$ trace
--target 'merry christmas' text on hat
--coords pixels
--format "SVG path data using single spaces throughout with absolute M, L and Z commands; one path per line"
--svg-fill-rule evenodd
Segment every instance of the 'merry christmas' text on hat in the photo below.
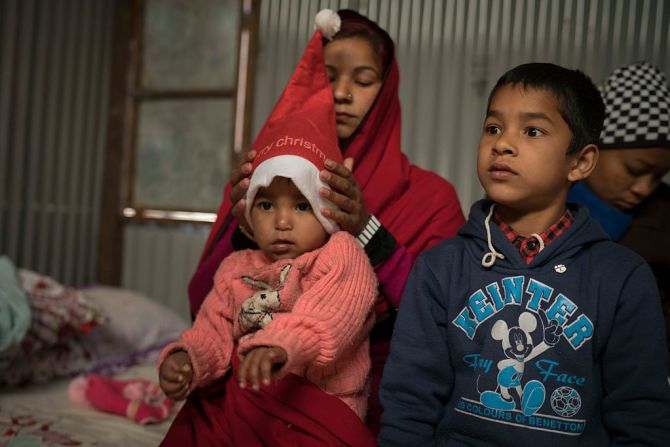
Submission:
M 602 149 L 615 148 L 638 148 L 661 147 L 670 148 L 670 92 L 664 73 L 646 62 L 635 63 L 614 70 L 606 80 L 601 90 L 602 97 L 606 108 L 606 116 L 599 144 Z
M 253 163 L 253 169 L 247 194 L 246 220 L 251 223 L 250 214 L 254 198 L 259 188 L 268 186 L 276 176 L 290 178 L 311 205 L 315 215 L 328 233 L 339 231 L 337 224 L 321 215 L 321 208 L 333 205 L 319 195 L 319 188 L 328 186 L 319 179 L 319 172 L 325 168 L 324 163 L 327 158 L 341 164 L 342 157 L 338 143 L 334 101 L 324 61 L 322 37 L 331 38 L 340 29 L 340 18 L 334 11 L 322 10 L 316 17 L 316 31 L 308 44 L 296 69 L 252 146 L 257 153 Z

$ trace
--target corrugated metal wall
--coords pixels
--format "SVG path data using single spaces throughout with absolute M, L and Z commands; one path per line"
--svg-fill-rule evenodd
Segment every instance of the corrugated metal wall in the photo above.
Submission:
M 465 210 L 483 194 L 475 174 L 475 158 L 488 91 L 507 69 L 527 61 L 545 61 L 583 70 L 598 82 L 617 66 L 645 59 L 657 65 L 670 75 L 670 2 L 666 0 L 364 0 L 355 1 L 266 0 L 261 5 L 258 70 L 256 77 L 253 132 L 258 131 L 289 77 L 311 33 L 315 14 L 323 7 L 357 9 L 381 25 L 395 39 L 401 76 L 401 97 L 403 116 L 403 149 L 414 163 L 436 171 L 454 184 Z
M 388 30 L 397 43 L 401 74 L 401 98 L 403 106 L 403 147 L 414 163 L 435 170 L 455 184 L 465 209 L 482 194 L 475 175 L 475 156 L 487 93 L 499 75 L 514 65 L 531 60 L 548 61 L 582 69 L 599 80 L 616 66 L 645 58 L 670 73 L 670 1 L 651 0 L 263 0 L 261 6 L 259 49 L 256 78 L 253 133 L 258 131 L 292 71 L 312 31 L 314 14 L 324 7 L 358 9 Z M 94 280 L 98 229 L 98 213 L 102 173 L 111 37 L 112 0 L 0 0 L 0 252 L 9 254 L 20 265 L 52 275 L 66 283 L 80 285 Z M 123 285 L 144 292 L 186 315 L 186 284 L 195 267 L 207 233 L 203 227 L 126 226 Z
M 164 304 L 185 318 L 189 318 L 190 312 L 187 297 L 187 288 L 190 277 L 195 270 L 209 231 L 208 227 L 192 225 L 169 226 L 132 224 L 124 227 L 124 263 L 122 273 L 122 286 L 142 293 Z
M 651 61 L 670 74 L 670 1 L 647 0 L 264 0 L 261 4 L 252 133 L 257 133 L 282 90 L 313 31 L 313 18 L 320 9 L 353 8 L 369 16 L 389 32 L 396 42 L 401 73 L 401 98 L 403 109 L 403 148 L 413 162 L 436 171 L 455 184 L 465 211 L 482 193 L 475 174 L 475 158 L 488 91 L 505 70 L 525 61 L 547 61 L 581 69 L 599 81 L 618 65 L 643 59 Z M 139 258 L 126 250 L 126 270 L 134 270 L 138 282 L 130 282 L 124 272 L 124 282 L 152 294 L 149 282 L 156 280 L 154 275 L 178 277 L 178 272 L 145 274 L 147 266 L 138 266 Z M 140 234 L 137 229 L 129 229 L 125 235 L 132 237 L 137 251 L 154 246 L 159 253 L 174 249 L 158 248 L 161 240 L 170 238 L 168 229 L 161 235 Z M 165 290 L 159 280 L 156 286 L 164 300 L 174 307 L 185 301 L 185 288 Z M 199 255 L 202 245 L 195 235 L 188 240 Z M 196 265 L 186 265 L 189 276 Z
M 80 285 L 94 281 L 96 273 L 100 198 L 107 113 L 108 81 L 111 44 L 112 0 L 0 0 L 0 253 L 7 254 L 17 265 L 51 275 L 67 284 Z

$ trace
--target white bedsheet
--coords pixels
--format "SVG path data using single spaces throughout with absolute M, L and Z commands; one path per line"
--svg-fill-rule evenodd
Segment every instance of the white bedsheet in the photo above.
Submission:
M 50 383 L 9 390 L 0 390 L 0 445 L 12 446 L 17 445 L 34 447 L 45 446 L 90 446 L 129 447 L 158 446 L 169 427 L 170 420 L 157 424 L 141 426 L 122 416 L 100 412 L 91 408 L 85 408 L 71 402 L 68 398 L 67 389 L 70 380 L 59 380 Z M 147 363 L 140 365 L 136 365 L 115 377 L 122 378 L 144 378 L 157 382 L 156 364 Z

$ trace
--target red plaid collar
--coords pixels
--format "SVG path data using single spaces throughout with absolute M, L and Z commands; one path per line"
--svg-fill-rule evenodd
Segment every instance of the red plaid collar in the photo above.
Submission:
M 500 228 L 504 233 L 508 239 L 519 251 L 526 264 L 530 264 L 534 258 L 540 251 L 541 246 L 536 237 L 532 236 L 527 238 L 517 233 L 514 229 L 504 222 L 498 211 L 494 211 L 493 220 Z M 559 220 L 538 236 L 543 240 L 545 248 L 554 240 L 564 232 L 574 221 L 574 217 L 571 210 L 567 209 Z

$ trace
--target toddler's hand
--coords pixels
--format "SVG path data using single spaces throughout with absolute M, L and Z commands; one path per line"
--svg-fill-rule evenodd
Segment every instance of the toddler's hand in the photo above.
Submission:
M 278 347 L 257 347 L 246 354 L 244 358 L 240 363 L 238 371 L 238 380 L 241 388 L 244 388 L 249 381 L 254 391 L 258 391 L 260 388 L 259 381 L 265 385 L 269 385 L 277 370 L 281 368 L 288 360 L 286 351 Z
M 160 386 L 167 396 L 175 400 L 182 400 L 186 398 L 193 375 L 192 366 L 189 355 L 184 351 L 175 351 L 167 356 L 159 368 L 159 374 Z

